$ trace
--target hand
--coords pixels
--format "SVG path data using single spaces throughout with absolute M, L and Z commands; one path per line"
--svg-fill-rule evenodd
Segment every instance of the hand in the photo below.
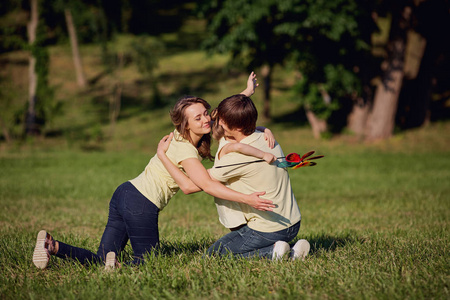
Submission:
M 275 144 L 275 138 L 273 134 L 270 129 L 266 128 L 265 127 L 264 134 L 264 138 L 267 142 L 269 147 L 272 149 L 274 148 Z
M 165 155 L 169 147 L 171 141 L 173 137 L 173 132 L 170 133 L 170 134 L 163 137 L 159 143 L 157 149 L 157 154 L 159 158 L 161 155 Z
M 252 71 L 249 76 L 247 80 L 247 88 L 242 92 L 240 93 L 245 95 L 248 97 L 252 96 L 254 93 L 257 86 L 258 88 L 259 84 L 255 81 L 257 81 L 256 74 Z
M 265 194 L 265 192 L 256 192 L 249 195 L 248 194 L 248 199 L 246 203 L 247 204 L 258 210 L 265 211 L 272 211 L 275 206 L 272 201 L 260 198 L 259 196 L 261 196 Z
M 263 159 L 269 164 L 273 162 L 277 159 L 277 157 L 271 153 L 267 152 L 265 152 L 263 156 Z

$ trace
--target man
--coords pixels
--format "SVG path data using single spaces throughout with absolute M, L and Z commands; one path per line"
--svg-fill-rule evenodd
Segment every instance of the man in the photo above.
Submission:
M 279 160 L 269 164 L 264 162 L 254 163 L 245 163 L 255 161 L 254 157 L 235 152 L 224 154 L 220 153 L 222 149 L 228 142 L 237 142 L 250 145 L 262 151 L 271 153 L 278 158 L 284 157 L 283 151 L 277 142 L 272 150 L 264 139 L 264 134 L 256 131 L 257 110 L 249 97 L 239 94 L 227 98 L 220 103 L 215 114 L 215 122 L 216 130 L 223 133 L 214 166 L 210 171 L 211 177 L 226 184 L 229 188 L 246 194 L 262 190 L 267 193 L 262 197 L 272 201 L 275 206 L 272 211 L 258 211 L 247 205 L 242 204 L 229 204 L 217 199 L 219 218 L 226 227 L 239 227 L 214 243 L 207 251 L 209 255 L 215 254 L 224 255 L 230 253 L 236 256 L 247 257 L 259 256 L 275 260 L 290 256 L 292 259 L 303 258 L 308 254 L 311 245 L 305 240 L 299 240 L 291 250 L 288 242 L 295 238 L 300 228 L 301 214 L 291 187 L 289 176 L 286 169 L 277 167 Z

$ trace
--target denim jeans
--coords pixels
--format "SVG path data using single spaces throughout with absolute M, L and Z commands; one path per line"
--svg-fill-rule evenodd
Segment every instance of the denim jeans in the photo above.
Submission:
M 275 232 L 263 232 L 257 231 L 245 226 L 236 231 L 232 231 L 215 242 L 207 251 L 207 255 L 211 255 L 215 254 L 224 255 L 231 254 L 238 257 L 257 257 L 272 259 L 274 242 L 281 241 L 289 242 L 295 238 L 300 228 L 300 221 L 289 228 Z
M 112 251 L 118 254 L 123 251 L 129 239 L 135 256 L 132 264 L 138 264 L 143 262 L 143 256 L 159 245 L 159 240 L 158 221 L 159 211 L 158 207 L 141 194 L 130 182 L 125 182 L 117 188 L 110 202 L 108 220 L 96 255 L 88 250 L 65 244 L 59 241 L 59 248 L 57 256 L 64 258 L 69 257 L 77 260 L 84 264 L 87 263 L 96 263 L 104 261 L 107 253 Z

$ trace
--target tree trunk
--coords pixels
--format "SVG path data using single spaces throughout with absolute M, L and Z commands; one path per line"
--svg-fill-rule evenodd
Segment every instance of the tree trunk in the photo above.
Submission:
M 411 128 L 423 126 L 430 122 L 431 112 L 431 106 L 433 102 L 432 97 L 433 93 L 439 80 L 438 78 L 440 61 L 443 57 L 448 56 L 450 46 L 449 39 L 442 36 L 441 28 L 450 28 L 449 8 L 449 4 L 448 0 L 421 1 L 416 9 L 415 20 L 417 23 L 417 32 L 411 36 L 415 37 L 416 44 L 409 45 L 410 52 L 409 59 L 417 63 L 411 65 L 415 67 L 411 72 L 413 76 L 409 76 L 408 89 L 404 89 L 400 97 L 400 105 L 399 109 L 401 125 L 405 128 Z M 444 77 L 448 77 L 448 72 L 445 73 Z
M 77 79 L 77 83 L 79 87 L 85 87 L 87 82 L 84 74 L 82 64 L 81 57 L 79 51 L 77 36 L 76 29 L 74 25 L 72 15 L 70 9 L 65 9 L 65 17 L 71 44 L 73 58 L 76 74 Z
M 36 120 L 36 104 L 37 96 L 36 96 L 38 76 L 35 69 L 36 63 L 36 59 L 31 52 L 29 59 L 29 88 L 28 103 L 28 107 L 25 118 L 25 133 L 28 135 L 34 135 L 39 134 L 39 129 Z M 30 15 L 30 20 L 27 25 L 28 41 L 31 47 L 35 43 L 36 39 L 36 34 L 38 23 L 38 0 L 30 0 L 30 6 L 31 10 Z
M 266 121 L 271 120 L 270 98 L 271 84 L 272 69 L 273 69 L 271 65 L 266 65 L 261 68 L 261 74 L 263 78 L 264 84 L 264 95 L 263 112 L 263 116 Z
M 392 136 L 395 123 L 395 116 L 398 104 L 398 98 L 401 88 L 404 75 L 404 59 L 407 36 L 407 32 L 409 28 L 411 14 L 412 10 L 410 6 L 405 6 L 398 10 L 398 14 L 393 16 L 390 35 L 387 50 L 387 61 L 384 62 L 386 69 L 381 82 L 378 86 L 376 92 L 373 107 L 368 119 L 366 134 L 366 140 L 370 141 L 375 140 L 386 139 Z
M 366 125 L 368 114 L 369 116 L 369 104 L 362 99 L 363 98 L 359 98 L 354 101 L 353 106 L 352 112 L 348 115 L 347 128 L 358 136 L 363 136 Z
M 305 109 L 307 118 L 312 128 L 314 138 L 319 139 L 321 136 L 321 134 L 327 131 L 327 125 L 326 121 L 318 118 L 310 109 L 307 108 Z

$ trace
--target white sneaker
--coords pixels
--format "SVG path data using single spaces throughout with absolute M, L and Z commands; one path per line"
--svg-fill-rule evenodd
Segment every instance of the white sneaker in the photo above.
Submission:
M 310 250 L 310 244 L 307 240 L 303 239 L 297 241 L 295 245 L 294 245 L 292 249 L 293 249 L 292 260 L 300 259 L 304 260 L 308 254 Z
M 34 264 L 37 268 L 44 269 L 46 268 L 48 264 L 50 259 L 50 255 L 46 247 L 46 243 L 47 233 L 45 230 L 40 230 L 37 236 L 37 237 L 32 260 Z
M 290 247 L 288 243 L 284 241 L 277 241 L 274 245 L 272 259 L 273 260 L 277 261 L 278 260 L 282 260 L 286 253 L 290 252 Z
M 116 253 L 111 251 L 107 253 L 105 261 L 105 270 L 109 271 L 110 270 L 114 270 L 116 266 Z

